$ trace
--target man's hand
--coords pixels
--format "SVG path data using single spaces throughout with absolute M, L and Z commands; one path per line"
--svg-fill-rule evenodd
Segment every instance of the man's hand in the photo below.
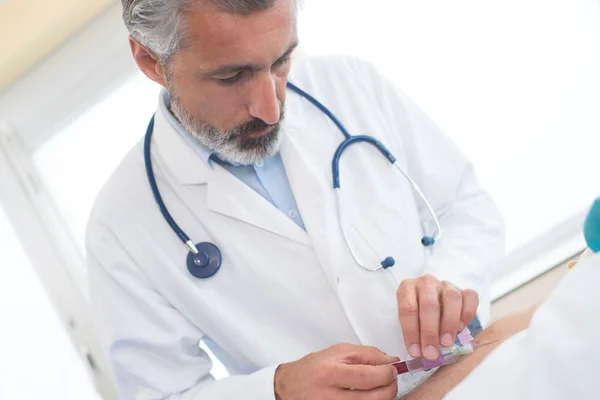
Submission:
M 346 344 L 339 344 L 316 353 L 312 353 L 295 362 L 280 365 L 275 374 L 275 392 L 277 400 L 316 400 L 325 399 L 390 400 L 394 399 L 397 393 L 397 371 L 395 367 L 386 364 L 398 361 L 397 357 L 388 356 L 376 348 L 372 347 Z
M 404 400 L 441 400 L 485 359 L 498 346 L 506 339 L 519 332 L 527 328 L 534 313 L 538 305 L 533 305 L 519 312 L 511 314 L 495 322 L 476 337 L 475 342 L 479 344 L 491 342 L 497 342 L 481 347 L 476 347 L 474 353 L 466 357 L 461 357 L 457 363 L 441 367 L 436 373 L 415 389 L 402 398 Z
M 398 313 L 406 347 L 411 357 L 418 357 L 422 355 L 429 359 L 433 360 L 438 357 L 440 345 L 446 347 L 453 344 L 457 333 L 470 323 L 474 318 L 479 302 L 478 294 L 472 289 L 462 290 L 446 281 L 441 282 L 432 275 L 426 275 L 416 279 L 405 279 L 400 285 L 397 291 Z

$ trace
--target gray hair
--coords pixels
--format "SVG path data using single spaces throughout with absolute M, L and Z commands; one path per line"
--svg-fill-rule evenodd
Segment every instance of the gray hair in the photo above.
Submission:
M 162 63 L 167 63 L 171 56 L 182 47 L 185 33 L 181 18 L 183 13 L 191 10 L 193 6 L 210 3 L 229 13 L 247 15 L 253 12 L 267 10 L 278 0 L 122 0 L 123 10 L 123 19 L 129 32 L 132 36 L 156 55 Z

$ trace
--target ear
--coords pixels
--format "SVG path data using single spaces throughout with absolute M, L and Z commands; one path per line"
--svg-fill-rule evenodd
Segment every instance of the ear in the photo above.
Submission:
M 133 57 L 140 70 L 150 79 L 156 82 L 166 88 L 166 72 L 164 67 L 158 59 L 153 53 L 131 36 L 129 38 L 130 47 Z

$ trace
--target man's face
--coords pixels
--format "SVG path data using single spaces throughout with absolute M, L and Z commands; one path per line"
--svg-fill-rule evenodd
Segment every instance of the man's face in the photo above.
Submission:
M 280 141 L 279 125 L 283 116 L 287 79 L 290 69 L 290 56 L 297 44 L 295 0 L 277 0 L 272 8 L 245 16 L 228 13 L 207 7 L 183 15 L 187 36 L 186 45 L 174 55 L 169 62 L 166 83 L 171 99 L 171 110 L 184 126 L 205 145 L 232 161 L 249 164 L 276 152 Z

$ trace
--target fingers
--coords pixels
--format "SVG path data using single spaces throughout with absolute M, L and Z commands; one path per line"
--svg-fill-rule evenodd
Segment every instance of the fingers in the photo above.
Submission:
M 350 365 L 341 363 L 336 365 L 336 369 L 333 375 L 335 380 L 332 383 L 337 387 L 347 389 L 353 389 L 367 391 L 387 386 L 396 382 L 397 375 L 397 371 L 395 367 L 387 365 L 374 366 L 366 365 Z
M 401 326 L 405 344 L 409 354 L 414 358 L 424 356 L 432 361 L 438 357 L 440 345 L 445 347 L 453 345 L 457 333 L 472 321 L 479 305 L 479 297 L 475 291 L 470 289 L 461 290 L 447 281 L 441 282 L 431 275 L 425 275 L 418 279 L 405 279 L 400 285 L 396 294 L 398 303 L 398 317 Z
M 345 344 L 341 350 L 343 355 L 340 361 L 347 364 L 359 364 L 375 366 L 389 364 L 398 361 L 399 357 L 390 356 L 375 347 L 349 344 Z
M 330 386 L 344 390 L 344 396 L 348 395 L 352 398 L 369 399 L 392 399 L 396 396 L 397 378 L 398 373 L 396 368 L 388 364 L 398 361 L 399 357 L 391 357 L 375 347 L 349 344 L 340 344 L 332 348 L 333 352 L 337 354 L 336 361 L 323 370 L 322 380 Z M 368 397 L 373 395 L 382 397 Z M 390 395 L 385 394 L 394 392 Z
M 470 323 L 475 316 L 479 303 L 479 299 L 477 293 L 471 289 L 461 290 L 446 281 L 442 283 L 431 275 L 426 275 L 418 279 L 408 279 L 403 281 L 397 290 L 398 315 L 408 353 L 414 358 L 424 356 L 432 361 L 439 356 L 439 346 L 449 347 L 454 343 L 457 333 Z
M 440 303 L 441 283 L 433 277 L 425 275 L 422 279 L 421 285 L 418 286 L 419 317 L 421 325 L 420 328 L 421 350 L 424 357 L 428 359 L 433 360 L 437 358 L 439 353 L 440 325 L 441 307 Z
M 309 354 L 296 361 L 282 364 L 275 370 L 274 385 L 275 394 L 277 398 L 296 398 L 311 399 L 315 398 L 374 399 L 394 399 L 397 389 L 397 368 L 389 364 L 399 360 L 398 358 L 389 356 L 375 347 L 347 344 L 338 344 L 329 348 Z
M 419 309 L 419 302 L 417 296 L 416 286 L 417 280 L 406 279 L 401 283 L 397 292 L 398 314 L 399 321 L 401 326 L 406 347 L 409 353 L 413 358 L 421 357 Z
M 355 390 L 347 390 L 344 395 L 343 399 L 356 400 L 392 400 L 396 398 L 398 390 L 396 380 L 393 382 L 386 386 L 367 391 Z
M 449 347 L 454 343 L 456 335 L 459 330 L 462 316 L 463 301 L 463 297 L 459 289 L 454 286 L 446 285 L 442 290 L 441 294 L 442 312 L 440 334 L 441 332 L 440 342 L 443 347 Z
M 474 319 L 479 303 L 479 298 L 478 294 L 474 290 L 466 289 L 461 292 L 462 298 L 462 308 L 461 321 L 464 326 L 467 326 Z

